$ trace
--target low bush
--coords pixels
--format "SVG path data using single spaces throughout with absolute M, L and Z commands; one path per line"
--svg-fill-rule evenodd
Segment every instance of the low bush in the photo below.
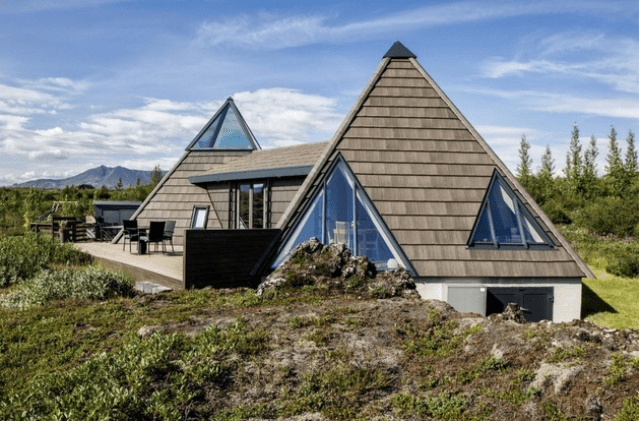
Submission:
M 18 289 L 0 298 L 0 303 L 6 307 L 26 307 L 37 304 L 42 304 L 56 300 L 67 299 L 97 299 L 102 300 L 117 296 L 133 296 L 133 281 L 121 274 L 102 270 L 92 267 L 84 269 L 75 269 L 71 268 L 55 271 L 43 271 L 34 277 L 22 283 Z
M 32 277 L 42 270 L 56 264 L 65 264 L 78 265 L 87 263 L 91 260 L 91 256 L 76 249 L 70 243 L 62 244 L 59 240 L 48 235 L 38 235 L 30 232 L 20 236 L 10 236 L 0 237 L 0 287 L 5 287 L 9 285 L 23 281 Z
M 639 263 L 637 254 L 635 255 L 625 255 L 618 258 L 615 262 L 611 263 L 606 266 L 606 271 L 611 274 L 623 277 L 634 277 L 639 275 Z
M 583 209 L 578 212 L 576 219 L 576 223 L 592 232 L 602 235 L 613 234 L 622 238 L 633 236 L 637 237 L 638 233 L 638 201 L 624 200 L 618 197 L 599 197 L 588 203 Z
M 547 215 L 554 224 L 570 224 L 572 221 L 568 211 L 566 211 L 562 204 L 556 200 L 548 200 L 541 206 L 546 215 Z

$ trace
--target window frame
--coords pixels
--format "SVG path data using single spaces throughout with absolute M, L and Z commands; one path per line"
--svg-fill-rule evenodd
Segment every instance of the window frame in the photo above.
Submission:
M 553 250 L 556 246 L 554 242 L 543 227 L 528 210 L 521 199 L 496 169 L 495 169 L 485 193 L 471 233 L 467 242 L 468 249 L 534 250 Z M 512 201 L 514 208 L 514 213 L 521 238 L 521 243 L 500 243 L 497 238 L 489 196 L 496 183 L 502 188 Z M 486 208 L 487 214 L 487 218 L 489 222 L 489 228 L 492 238 L 492 242 L 480 243 L 473 241 L 481 221 L 481 217 Z M 524 218 L 528 218 L 536 232 L 542 239 L 544 243 L 535 243 L 527 241 L 523 220 Z
M 210 205 L 194 205 L 193 207 L 191 221 L 189 225 L 190 229 L 206 229 L 208 220 L 209 211 Z M 204 212 L 203 226 L 199 227 L 195 226 L 196 221 L 200 211 Z
M 270 200 L 270 184 L 269 180 L 242 180 L 231 184 L 229 198 L 230 198 L 229 209 L 230 216 L 229 221 L 229 229 L 246 229 L 244 228 L 240 228 L 240 203 L 241 185 L 249 185 L 249 214 L 248 229 L 267 229 L 270 223 L 269 219 L 270 213 L 270 208 L 269 204 Z M 253 209 L 254 187 L 256 185 L 262 185 L 263 191 L 263 223 L 261 228 L 253 228 Z
M 353 171 L 339 152 L 328 169 L 323 175 L 321 180 L 308 196 L 309 198 L 303 209 L 296 217 L 291 229 L 283 240 L 271 267 L 276 269 L 287 259 L 293 249 L 293 245 L 301 231 L 303 226 L 302 221 L 307 222 L 307 215 L 316 203 L 319 194 L 322 194 L 322 236 L 320 240 L 324 245 L 327 238 L 326 216 L 327 200 L 327 184 L 334 171 L 341 171 L 343 175 L 352 188 L 353 220 L 350 226 L 353 231 L 354 243 L 352 254 L 356 255 L 358 248 L 358 226 L 357 201 L 359 200 L 371 219 L 373 224 L 386 244 L 397 263 L 398 267 L 402 267 L 413 276 L 416 276 L 417 272 L 396 241 L 369 197 Z

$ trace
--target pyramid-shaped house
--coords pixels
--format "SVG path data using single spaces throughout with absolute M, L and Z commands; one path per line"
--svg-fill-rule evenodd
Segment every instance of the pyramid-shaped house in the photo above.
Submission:
M 414 278 L 422 298 L 445 300 L 459 310 L 488 314 L 501 311 L 510 302 L 518 303 L 529 320 L 567 321 L 580 317 L 582 278 L 594 275 L 494 152 L 417 61 L 414 54 L 397 41 L 386 54 L 331 141 L 262 150 L 231 97 L 192 140 L 183 155 L 132 217 L 145 226 L 152 220 L 176 220 L 175 243 L 184 247 L 183 287 L 255 285 L 257 281 L 286 260 L 296 245 L 313 237 L 325 243 L 342 243 L 356 255 L 366 255 L 381 271 L 404 267 Z
M 416 280 L 422 298 L 446 300 L 459 310 L 486 314 L 499 311 L 509 302 L 517 302 L 530 320 L 562 321 L 580 318 L 582 278 L 594 275 L 504 164 L 417 61 L 414 54 L 397 41 L 389 50 L 324 152 L 319 158 L 281 220 L 281 237 L 264 266 L 278 267 L 297 244 L 314 236 L 324 242 L 345 243 L 355 254 L 366 255 L 381 269 L 405 268 Z

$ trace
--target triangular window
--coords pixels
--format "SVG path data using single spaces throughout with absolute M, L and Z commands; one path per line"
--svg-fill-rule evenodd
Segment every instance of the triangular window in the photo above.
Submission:
M 496 248 L 501 247 L 521 247 L 542 246 L 546 248 L 552 247 L 553 243 L 532 215 L 528 212 L 523 204 L 501 176 L 496 171 L 490 183 L 489 187 L 474 227 L 468 244 L 470 247 L 487 246 Z
M 289 238 L 284 241 L 284 245 L 274 263 L 273 268 L 280 266 L 286 259 L 294 248 L 301 243 L 314 237 L 326 244 L 343 244 L 355 254 L 367 256 L 379 270 L 395 269 L 400 266 L 409 269 L 408 261 L 384 226 L 379 215 L 352 173 L 342 159 L 338 156 L 335 167 L 328 172 L 307 209 L 294 227 Z
M 228 107 L 225 118 L 222 122 L 217 138 L 213 144 L 213 148 L 218 149 L 253 149 L 252 145 L 242 127 L 235 110 L 230 107 Z
M 206 127 L 191 143 L 186 149 L 260 149 L 260 147 L 231 99 L 228 99 L 210 121 Z

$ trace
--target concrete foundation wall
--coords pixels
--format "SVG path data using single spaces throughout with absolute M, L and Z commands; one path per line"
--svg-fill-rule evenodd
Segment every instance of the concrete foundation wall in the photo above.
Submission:
M 423 299 L 437 299 L 448 302 L 449 286 L 460 287 L 468 287 L 489 288 L 493 287 L 508 288 L 525 288 L 548 287 L 553 288 L 554 293 L 553 314 L 553 322 L 568 322 L 575 319 L 580 319 L 582 299 L 582 280 L 577 278 L 561 279 L 467 279 L 422 279 L 415 279 L 417 290 Z M 457 311 L 474 311 L 473 305 L 465 308 L 458 305 Z

